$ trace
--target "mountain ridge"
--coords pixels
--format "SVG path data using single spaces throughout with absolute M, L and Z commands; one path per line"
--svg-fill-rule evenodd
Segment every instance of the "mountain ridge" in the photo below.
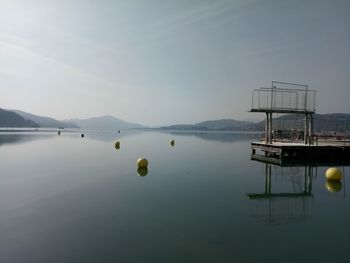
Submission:
M 265 131 L 265 119 L 259 122 L 243 121 L 232 119 L 221 119 L 217 120 L 205 121 L 194 124 L 175 124 L 173 125 L 160 127 L 159 129 L 170 130 L 206 130 L 237 131 Z M 327 114 L 314 114 L 314 130 L 317 132 L 328 130 L 329 131 L 339 131 L 350 130 L 350 114 L 344 113 L 331 113 Z M 279 116 L 273 119 L 273 129 L 289 130 L 294 129 L 304 130 L 304 114 L 288 114 L 286 115 Z
M 19 115 L 26 119 L 31 120 L 38 124 L 41 128 L 79 128 L 79 127 L 71 123 L 67 122 L 59 121 L 53 118 L 44 116 L 40 116 L 35 114 L 30 113 L 19 110 L 10 110 L 8 111 L 14 112 Z
M 94 129 L 119 129 L 148 128 L 142 125 L 125 121 L 117 118 L 111 115 L 107 115 L 99 116 L 83 119 L 76 118 L 59 121 L 50 117 L 45 117 L 18 110 L 5 110 L 0 108 L 1 112 L 0 119 L 0 127 L 32 127 L 55 128 L 73 128 Z M 172 130 L 177 130 L 230 131 L 265 131 L 265 119 L 259 122 L 245 121 L 225 118 L 227 119 L 208 120 L 192 124 L 176 124 L 168 126 L 163 126 L 155 129 Z M 314 128 L 315 132 L 330 131 L 345 131 L 350 130 L 350 114 L 346 113 L 328 113 L 326 114 L 314 114 Z M 278 116 L 273 119 L 273 130 L 279 130 L 304 129 L 304 114 L 287 114 Z
M 4 127 L 21 128 L 29 127 L 34 128 L 38 128 L 39 126 L 40 125 L 31 120 L 27 119 L 16 113 L 11 111 L 5 110 L 0 108 L 0 127 Z
M 245 130 L 249 128 L 253 124 L 252 122 L 235 120 L 236 119 L 220 119 L 218 120 L 210 120 L 204 121 L 194 124 L 178 124 L 167 126 L 160 127 L 160 129 L 170 129 L 189 130 L 241 130 Z
M 142 128 L 146 128 L 142 125 L 125 121 L 115 117 L 111 115 L 102 115 L 104 116 L 90 117 L 92 118 L 82 119 L 76 118 L 64 120 L 64 121 L 68 121 L 73 123 L 78 126 L 84 129 L 127 129 Z

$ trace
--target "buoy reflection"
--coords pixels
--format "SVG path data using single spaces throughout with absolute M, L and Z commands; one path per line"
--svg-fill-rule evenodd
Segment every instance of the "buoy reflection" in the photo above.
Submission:
M 335 181 L 327 180 L 327 183 L 326 181 L 325 186 L 326 188 L 329 192 L 334 193 L 338 192 L 342 190 L 342 183 L 339 181 Z
M 142 177 L 146 176 L 148 173 L 148 169 L 146 168 L 138 168 L 137 171 L 138 175 Z

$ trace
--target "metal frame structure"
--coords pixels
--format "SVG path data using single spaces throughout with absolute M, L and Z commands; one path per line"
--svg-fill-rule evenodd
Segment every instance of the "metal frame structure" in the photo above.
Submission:
M 252 107 L 250 112 L 262 112 L 266 114 L 265 135 L 265 144 L 272 144 L 272 127 L 273 113 L 290 113 L 303 114 L 305 115 L 304 134 L 304 144 L 313 144 L 314 131 L 313 130 L 313 115 L 316 111 L 316 90 L 310 90 L 307 85 L 276 81 L 272 81 L 271 88 L 262 87 L 258 89 L 254 89 L 252 95 Z M 279 88 L 278 86 L 289 86 L 294 88 Z

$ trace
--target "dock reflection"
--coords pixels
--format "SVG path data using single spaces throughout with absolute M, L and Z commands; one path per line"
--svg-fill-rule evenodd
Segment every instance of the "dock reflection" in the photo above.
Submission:
M 345 183 L 346 177 L 344 168 L 350 165 L 349 161 L 337 161 L 331 160 L 324 162 L 307 162 L 304 160 L 300 160 L 293 162 L 290 161 L 277 164 L 274 159 L 270 159 L 259 160 L 252 158 L 252 160 L 261 163 L 264 167 L 265 174 L 264 191 L 256 193 L 246 193 L 251 203 L 251 208 L 250 215 L 260 221 L 273 225 L 277 225 L 293 223 L 305 220 L 313 215 L 313 204 L 314 200 L 313 189 L 313 182 L 319 176 L 324 176 L 323 171 L 326 168 L 332 166 L 340 166 L 343 174 L 343 182 L 339 181 L 328 181 L 324 178 L 324 192 L 335 194 L 340 194 L 346 197 Z M 320 186 L 320 182 L 317 183 L 318 187 Z M 318 174 L 321 169 L 322 174 Z M 317 193 L 321 193 L 318 188 Z
M 248 193 L 247 195 L 252 202 L 251 210 L 250 212 L 252 217 L 256 218 L 258 221 L 267 223 L 271 225 L 276 225 L 287 224 L 305 220 L 313 214 L 313 206 L 312 183 L 313 179 L 316 175 L 316 168 L 311 166 L 299 167 L 289 167 L 289 168 L 277 166 L 266 162 L 265 164 L 265 178 L 264 191 L 259 193 Z M 291 184 L 291 190 L 287 191 L 283 191 L 273 190 L 272 179 L 272 171 L 274 168 L 274 176 L 276 176 L 276 182 L 282 184 L 289 181 Z M 275 189 L 279 189 L 278 184 Z
M 304 187 L 303 191 L 299 192 L 285 192 L 273 193 L 271 189 L 272 189 L 271 177 L 272 173 L 272 164 L 266 162 L 265 167 L 265 189 L 264 193 L 260 193 L 246 194 L 248 195 L 250 199 L 266 198 L 281 197 L 297 197 L 310 196 L 312 195 L 311 190 L 312 192 L 312 177 L 314 173 L 314 167 L 305 167 L 304 176 Z M 283 173 L 283 169 L 282 167 L 282 171 Z

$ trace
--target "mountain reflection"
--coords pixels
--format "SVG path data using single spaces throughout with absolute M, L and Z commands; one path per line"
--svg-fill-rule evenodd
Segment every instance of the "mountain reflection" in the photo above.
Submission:
M 180 131 L 175 130 L 173 131 L 154 129 L 133 129 L 129 130 L 125 130 L 118 134 L 117 131 L 110 131 L 88 130 L 84 131 L 90 139 L 108 142 L 116 139 L 117 138 L 122 138 L 127 136 L 131 136 L 138 135 L 142 133 L 148 133 L 146 132 L 168 134 L 176 136 L 194 137 L 209 141 L 214 141 L 227 143 L 228 142 L 244 141 L 248 141 L 259 138 L 259 133 L 241 133 L 229 131 Z
M 247 141 L 259 138 L 259 133 L 246 133 L 234 132 L 226 131 L 228 132 L 220 131 L 166 131 L 166 134 L 167 133 L 178 136 L 191 136 L 199 138 L 205 140 L 209 141 L 226 142 Z
M 52 134 L 34 133 L 35 132 L 29 133 L 22 133 L 12 132 L 10 133 L 0 133 L 0 147 L 9 144 L 19 144 L 24 143 L 35 140 L 39 140 L 49 138 L 54 136 L 57 134 L 50 133 Z
M 131 129 L 129 130 L 123 130 L 118 132 L 118 130 L 84 130 L 84 131 L 89 139 L 106 142 L 116 141 L 114 140 L 119 139 L 130 136 L 138 135 L 144 132 L 144 131 L 136 129 Z

